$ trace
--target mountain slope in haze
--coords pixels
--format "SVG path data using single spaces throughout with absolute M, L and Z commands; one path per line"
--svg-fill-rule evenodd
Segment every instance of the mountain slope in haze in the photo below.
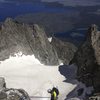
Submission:
M 59 33 L 63 33 L 70 30 L 74 28 L 74 24 L 78 21 L 75 21 L 78 19 L 79 21 L 79 13 L 75 11 L 73 11 L 67 10 L 67 12 L 63 12 L 59 13 L 60 12 L 56 13 L 38 13 L 32 14 L 20 15 L 15 18 L 15 20 L 17 20 L 19 22 L 31 24 L 35 23 L 43 27 L 44 28 L 45 28 L 46 33 L 51 34 L 49 35 Z

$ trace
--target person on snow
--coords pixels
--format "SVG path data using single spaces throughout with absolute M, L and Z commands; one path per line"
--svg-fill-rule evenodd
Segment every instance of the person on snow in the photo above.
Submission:
M 51 91 L 51 89 L 47 90 L 49 91 L 47 92 L 51 94 L 51 100 L 58 100 L 59 91 L 57 87 L 53 87 Z

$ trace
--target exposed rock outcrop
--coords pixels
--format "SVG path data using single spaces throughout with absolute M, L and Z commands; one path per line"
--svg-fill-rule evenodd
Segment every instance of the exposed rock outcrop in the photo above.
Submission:
M 76 46 L 71 43 L 62 41 L 54 37 L 53 38 L 51 43 L 56 50 L 60 61 L 63 62 L 63 63 L 68 65 L 70 61 L 71 61 L 73 57 L 75 52 L 76 52 L 77 49 Z
M 17 53 L 22 52 L 22 54 L 26 55 L 30 55 L 34 54 L 36 58 L 40 60 L 40 62 L 46 65 L 58 65 L 59 63 L 59 59 L 61 59 L 64 64 L 65 62 L 67 65 L 72 58 L 73 56 L 73 54 L 76 50 L 75 46 L 70 43 L 64 43 L 59 40 L 52 40 L 55 41 L 51 43 L 48 39 L 47 35 L 46 35 L 45 31 L 36 24 L 30 26 L 30 25 L 20 23 L 10 18 L 7 18 L 5 22 L 1 25 L 0 34 L 0 61 L 3 60 L 7 59 L 10 55 L 14 56 L 16 52 Z
M 38 25 L 34 25 L 33 30 L 33 34 L 34 36 L 33 41 L 34 45 L 33 43 L 34 54 L 39 60 L 45 64 L 50 65 L 55 65 L 59 64 L 59 59 L 55 49 L 53 47 L 48 40 L 48 39 L 43 29 L 39 28 L 39 26 Z
M 72 63 L 76 63 L 78 67 L 78 71 L 77 73 L 79 80 L 87 84 L 88 85 L 93 85 L 96 91 L 100 91 L 100 33 L 97 28 L 97 26 L 93 24 L 88 30 L 88 32 L 86 40 L 78 50 L 75 55 L 72 61 L 70 62 Z
M 0 77 L 0 100 L 30 100 L 30 98 L 26 91 L 22 89 L 16 89 L 12 88 L 10 89 L 6 88 L 5 83 L 6 85 L 5 80 L 3 77 Z
M 42 63 L 49 65 L 56 65 L 60 62 L 58 62 L 58 58 L 56 52 L 50 44 L 45 33 L 38 25 L 34 25 L 30 27 L 29 25 L 23 24 L 23 25 L 9 18 L 7 19 L 6 20 L 2 26 L 2 29 L 0 31 L 0 60 L 3 60 L 9 57 L 9 55 L 14 55 L 16 53 L 21 52 L 26 55 L 29 55 L 34 54 L 36 58 L 38 58 L 41 62 Z
M 2 77 L 0 77 L 0 91 L 4 90 L 6 86 L 5 79 Z

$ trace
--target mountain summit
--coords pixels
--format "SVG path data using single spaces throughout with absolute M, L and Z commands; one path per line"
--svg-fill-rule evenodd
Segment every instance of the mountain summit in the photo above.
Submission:
M 97 26 L 94 24 L 90 26 L 87 33 L 87 36 L 86 40 L 78 50 L 75 55 L 72 61 L 70 62 L 72 63 L 76 63 L 78 67 L 78 71 L 77 72 L 79 80 L 80 80 L 85 83 L 89 86 L 89 85 L 93 85 L 96 91 L 100 91 L 100 87 L 99 89 L 100 85 L 100 31 L 99 31 Z
M 8 58 L 10 57 L 8 56 L 15 56 L 13 55 L 20 53 L 18 52 L 22 52 L 22 54 L 26 55 L 30 55 L 34 54 L 36 58 L 38 58 L 40 62 L 46 65 L 58 65 L 60 60 L 64 63 L 62 59 L 61 60 L 59 56 L 57 55 L 59 55 L 53 44 L 51 44 L 52 40 L 51 42 L 49 41 L 47 36 L 44 30 L 41 28 L 36 24 L 29 26 L 31 25 L 25 24 L 23 22 L 23 24 L 16 21 L 10 18 L 7 18 L 5 22 L 1 25 L 0 36 L 0 60 L 4 60 Z M 72 44 L 71 49 L 74 49 L 74 51 L 71 51 L 71 54 L 70 51 L 69 48 L 65 48 L 69 50 L 65 51 L 64 52 L 65 46 L 64 44 L 62 51 L 60 52 L 61 54 L 65 52 L 69 52 L 70 53 L 64 53 L 68 55 L 68 54 L 73 56 L 75 51 L 76 51 L 76 47 L 73 45 Z M 59 46 L 59 48 L 62 44 L 60 42 Z M 70 60 L 68 60 L 67 63 L 68 64 Z M 64 57 L 64 59 L 65 59 L 67 60 L 68 59 Z M 59 42 L 56 42 L 57 45 Z M 67 43 L 66 45 L 68 45 Z

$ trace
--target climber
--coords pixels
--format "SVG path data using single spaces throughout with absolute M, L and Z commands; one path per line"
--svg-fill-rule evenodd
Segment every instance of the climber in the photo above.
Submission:
M 51 100 L 57 100 L 58 99 L 59 91 L 57 86 L 55 87 L 53 87 L 51 91 L 51 89 L 47 90 L 49 91 L 47 92 L 51 94 Z

